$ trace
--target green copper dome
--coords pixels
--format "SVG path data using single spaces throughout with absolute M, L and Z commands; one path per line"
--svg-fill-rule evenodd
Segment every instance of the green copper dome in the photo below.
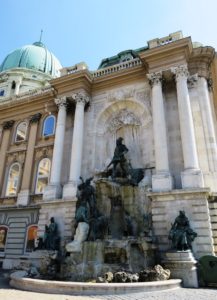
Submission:
M 60 63 L 56 57 L 47 49 L 43 43 L 39 42 L 36 42 L 31 45 L 27 45 L 15 50 L 6 56 L 3 62 L 0 66 L 0 72 L 11 69 L 18 68 L 25 68 L 34 70 L 42 72 L 50 75 L 54 77 L 59 76 L 59 71 L 62 67 Z

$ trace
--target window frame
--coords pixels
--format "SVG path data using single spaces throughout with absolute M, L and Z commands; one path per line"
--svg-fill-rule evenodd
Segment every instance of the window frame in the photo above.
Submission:
M 18 193 L 19 186 L 20 180 L 21 171 L 21 167 L 20 163 L 16 162 L 15 162 L 11 164 L 9 169 L 7 177 L 6 186 L 5 196 L 8 197 L 16 197 Z M 9 184 L 9 180 L 11 171 L 13 166 L 16 166 L 14 165 L 18 165 L 19 169 L 18 174 L 18 178 L 17 183 L 16 190 L 15 194 L 12 195 L 8 194 Z
M 35 187 L 34 191 L 36 195 L 44 194 L 42 193 L 45 191 L 39 192 L 37 187 L 39 179 L 42 178 L 42 179 L 44 178 L 48 178 L 48 185 L 49 183 L 50 176 L 51 170 L 51 159 L 47 157 L 43 157 L 45 158 L 41 158 L 38 163 L 36 177 Z M 42 176 L 40 175 L 39 177 L 39 171 L 40 165 L 43 160 L 45 160 L 45 159 L 49 161 L 50 164 L 49 169 L 49 173 L 48 177 Z
M 55 133 L 56 123 L 56 119 L 55 115 L 52 114 L 47 116 L 44 118 L 42 129 L 42 137 L 45 138 L 51 136 L 53 136 Z M 49 118 L 53 118 L 54 121 L 52 133 L 48 134 L 45 135 L 45 129 L 46 123 Z
M 26 141 L 27 139 L 28 124 L 26 121 L 23 121 L 21 122 L 16 126 L 15 139 L 14 138 L 15 143 L 20 143 Z M 23 140 L 17 140 L 17 136 L 18 128 L 21 124 L 26 124 L 26 128 L 25 137 Z
M 29 240 L 28 239 L 28 234 L 31 227 L 37 227 L 37 237 L 38 235 L 38 231 L 39 227 L 38 224 L 29 224 L 26 229 L 25 245 L 24 252 L 27 254 L 29 254 L 33 252 L 34 251 L 34 247 L 32 250 L 33 251 L 27 251 L 27 244 Z M 37 241 L 37 238 L 36 239 Z

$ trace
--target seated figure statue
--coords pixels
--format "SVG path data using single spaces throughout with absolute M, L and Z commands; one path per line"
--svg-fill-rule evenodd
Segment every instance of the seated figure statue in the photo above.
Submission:
M 197 235 L 190 227 L 189 221 L 187 217 L 186 216 L 184 211 L 180 211 L 178 217 L 176 217 L 174 224 L 172 224 L 171 230 L 170 230 L 168 238 L 172 241 L 172 246 L 175 250 L 184 251 L 192 248 L 192 243 Z
M 57 224 L 54 219 L 54 217 L 51 217 L 50 220 L 50 224 L 49 226 L 45 225 L 45 235 L 44 239 L 45 249 L 50 250 L 59 250 L 59 243 L 58 228 Z

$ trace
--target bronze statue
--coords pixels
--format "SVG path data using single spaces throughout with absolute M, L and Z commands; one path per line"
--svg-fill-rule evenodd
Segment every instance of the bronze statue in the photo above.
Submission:
M 86 206 L 89 211 L 88 214 L 89 212 L 90 217 L 93 217 L 95 213 L 96 209 L 96 203 L 95 190 L 93 186 L 91 184 L 92 179 L 93 181 L 93 177 L 87 178 L 85 182 L 81 176 L 80 178 L 82 181 L 82 183 L 78 185 L 78 195 L 77 210 L 79 205 L 80 206 L 82 202 L 86 202 Z M 84 204 L 83 205 L 84 207 Z
M 51 217 L 49 226 L 45 225 L 45 239 L 44 243 L 45 245 L 45 249 L 50 250 L 58 250 L 59 248 L 59 243 L 58 228 L 57 224 L 55 222 L 54 217 Z
M 116 145 L 114 153 L 112 160 L 107 167 L 107 170 L 113 164 L 112 175 L 113 180 L 117 175 L 117 166 L 120 165 L 121 171 L 122 172 L 121 177 L 127 177 L 128 173 L 128 166 L 127 161 L 125 157 L 125 155 L 128 151 L 128 148 L 122 143 L 123 139 L 124 138 L 120 137 L 116 140 Z
M 178 217 L 176 217 L 174 224 L 172 224 L 171 230 L 170 230 L 168 238 L 172 241 L 172 245 L 174 249 L 181 251 L 184 251 L 192 248 L 192 243 L 197 235 L 190 227 L 189 221 L 187 217 L 186 216 L 184 211 L 180 211 Z

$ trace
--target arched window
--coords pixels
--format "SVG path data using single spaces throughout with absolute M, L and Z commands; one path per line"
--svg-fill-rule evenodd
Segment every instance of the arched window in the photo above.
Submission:
M 17 127 L 15 139 L 15 143 L 16 142 L 24 141 L 26 139 L 27 129 L 27 123 L 25 122 L 21 122 Z
M 44 121 L 43 130 L 43 131 L 42 135 L 45 136 L 49 136 L 54 134 L 55 130 L 55 117 L 53 115 L 49 115 L 51 116 L 46 117 Z
M 38 226 L 36 225 L 30 225 L 27 230 L 26 243 L 25 251 L 28 252 L 32 252 L 37 246 L 37 236 Z
M 37 173 L 36 187 L 35 192 L 36 194 L 40 194 L 43 193 L 44 188 L 47 186 L 50 174 L 51 163 L 50 160 L 51 159 L 45 158 L 39 162 Z
M 7 183 L 6 192 L 6 196 L 16 196 L 18 187 L 19 180 L 20 174 L 20 167 L 19 163 L 15 163 L 11 165 L 8 176 Z
M 6 243 L 7 237 L 8 227 L 3 225 L 0 225 L 0 252 L 4 252 L 5 250 Z

